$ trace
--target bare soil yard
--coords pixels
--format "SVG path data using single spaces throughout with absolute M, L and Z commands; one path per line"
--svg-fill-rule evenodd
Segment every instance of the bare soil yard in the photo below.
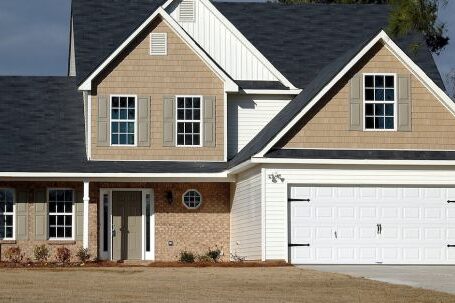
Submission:
M 62 302 L 66 303 L 77 302 L 192 302 L 239 302 L 243 303 L 256 302 L 309 302 L 313 303 L 344 302 L 365 302 L 369 303 L 382 302 L 416 303 L 421 302 L 455 302 L 455 296 L 438 292 L 396 285 L 392 285 L 338 274 L 326 273 L 291 267 L 249 268 L 181 268 L 125 267 L 120 268 L 28 269 L 0 269 L 0 302 Z

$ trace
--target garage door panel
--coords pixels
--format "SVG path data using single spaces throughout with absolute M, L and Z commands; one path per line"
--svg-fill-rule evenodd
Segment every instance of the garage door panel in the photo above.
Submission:
M 446 203 L 451 196 L 455 201 L 455 189 L 439 188 L 362 187 L 337 186 L 317 187 L 291 186 L 288 191 L 291 199 L 309 199 L 309 202 L 295 201 L 289 203 L 289 244 L 309 244 L 310 247 L 290 248 L 291 262 L 302 263 L 331 264 L 335 263 L 348 264 L 455 264 L 455 248 L 447 248 L 448 244 L 455 245 L 455 203 Z

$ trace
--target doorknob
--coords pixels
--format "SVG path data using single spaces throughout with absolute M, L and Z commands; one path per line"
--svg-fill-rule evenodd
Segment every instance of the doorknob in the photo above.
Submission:
M 334 235 L 336 239 L 338 238 L 337 235 L 337 231 L 336 232 L 335 230 Z
M 112 237 L 115 237 L 116 235 L 116 230 L 114 224 L 112 227 Z

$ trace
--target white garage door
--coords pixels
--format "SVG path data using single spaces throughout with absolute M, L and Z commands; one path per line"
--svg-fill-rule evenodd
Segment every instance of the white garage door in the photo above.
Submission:
M 289 250 L 291 262 L 295 264 L 438 264 L 455 264 L 455 200 L 455 189 L 439 188 L 403 188 L 381 187 L 317 187 L 289 186 Z

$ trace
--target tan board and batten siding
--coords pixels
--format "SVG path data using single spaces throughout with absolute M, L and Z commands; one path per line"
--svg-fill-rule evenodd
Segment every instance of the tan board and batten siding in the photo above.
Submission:
M 91 159 L 96 160 L 171 160 L 224 161 L 224 156 L 224 109 L 224 83 L 208 66 L 168 25 L 165 21 L 155 20 L 99 78 L 95 80 L 96 89 L 92 90 L 92 140 Z M 178 95 L 195 95 L 215 97 L 216 103 L 215 117 L 216 121 L 215 131 L 216 137 L 215 146 L 199 147 L 168 147 L 163 145 L 163 97 Z M 98 129 L 98 96 L 109 96 L 113 94 L 137 95 L 139 97 L 150 97 L 150 146 L 144 147 L 127 147 L 99 146 L 97 137 Z M 150 55 L 150 32 L 159 33 L 167 33 L 168 48 L 167 55 L 155 56 Z
M 278 143 L 279 147 L 290 149 L 294 148 L 331 149 L 406 149 L 429 150 L 455 150 L 455 118 L 444 106 L 384 45 L 378 43 L 361 61 L 319 104 L 303 119 Z M 409 76 L 411 84 L 411 131 L 365 131 L 351 130 L 350 123 L 350 88 L 349 79 L 360 73 L 395 73 L 399 76 Z

